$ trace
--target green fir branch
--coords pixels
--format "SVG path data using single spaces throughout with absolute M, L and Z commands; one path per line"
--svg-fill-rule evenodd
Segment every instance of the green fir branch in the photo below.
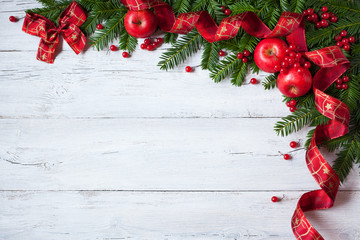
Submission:
M 207 69 L 212 70 L 217 64 L 219 60 L 219 50 L 220 50 L 218 42 L 208 43 L 210 42 L 204 42 L 203 49 L 204 47 L 204 50 L 202 56 L 201 65 L 202 69 Z
M 298 110 L 291 114 L 287 116 L 282 118 L 282 120 L 277 122 L 275 125 L 274 129 L 277 134 L 277 135 L 286 136 L 292 133 L 300 130 L 311 122 L 312 118 L 312 117 L 317 111 L 318 110 L 304 109 L 298 109 Z
M 119 48 L 122 50 L 125 50 L 129 52 L 129 53 L 133 52 L 136 48 L 138 42 L 136 38 L 132 36 L 123 28 L 122 32 L 120 36 Z
M 275 88 L 277 84 L 277 81 L 278 73 L 274 73 L 276 74 L 272 74 L 266 77 L 265 78 L 263 82 L 262 83 L 263 87 L 264 85 L 265 90 L 267 90 Z

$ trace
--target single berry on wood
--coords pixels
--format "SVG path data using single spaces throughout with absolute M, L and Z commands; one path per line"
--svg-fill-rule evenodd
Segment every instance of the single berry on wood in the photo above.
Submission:
M 237 57 L 238 59 L 242 59 L 243 58 L 243 54 L 239 52 L 237 55 Z
M 341 88 L 345 90 L 348 89 L 348 84 L 344 83 L 343 83 L 341 87 Z
M 123 52 L 122 55 L 124 58 L 128 58 L 129 56 L 128 52 Z
M 293 99 L 289 101 L 290 106 L 295 107 L 297 103 L 296 100 Z
M 151 44 L 151 40 L 148 38 L 144 40 L 144 44 L 148 45 Z
M 349 81 L 349 77 L 347 76 L 343 76 L 342 79 L 343 82 L 348 82 Z
M 347 51 L 351 50 L 350 49 L 350 45 L 348 44 L 344 44 L 343 49 Z
M 311 8 L 310 7 L 307 11 L 309 15 L 313 14 L 314 12 L 315 11 Z
M 305 68 L 310 68 L 311 67 L 311 63 L 309 62 L 305 62 L 304 65 Z
M 336 43 L 336 46 L 341 47 L 343 46 L 343 43 L 340 41 Z
M 144 43 L 140 45 L 140 48 L 144 50 L 145 49 L 147 48 L 147 45 Z
M 343 38 L 339 35 L 336 35 L 335 38 L 336 41 L 341 41 L 342 39 Z
M 250 80 L 251 84 L 256 84 L 257 82 L 258 81 L 254 78 L 253 78 Z
M 339 77 L 336 81 L 337 84 L 342 84 L 343 82 L 344 81 L 340 78 Z
M 346 30 L 342 30 L 340 33 L 340 36 L 344 37 L 347 36 L 347 31 Z
M 103 25 L 102 24 L 98 24 L 96 28 L 99 29 L 97 30 L 103 29 Z
M 117 51 L 118 49 L 115 45 L 111 45 L 110 48 L 111 51 Z
M 325 20 L 321 20 L 321 23 L 322 27 L 326 27 L 325 28 L 329 26 L 329 22 Z
M 244 50 L 243 53 L 244 56 L 248 57 L 250 55 L 250 51 L 248 50 Z
M 156 41 L 158 44 L 162 44 L 164 40 L 163 38 L 157 38 Z
M 345 44 L 349 43 L 349 39 L 345 38 L 343 38 L 342 41 L 343 44 Z
M 290 147 L 292 148 L 296 148 L 297 146 L 297 142 L 293 141 L 290 142 Z
M 338 18 L 336 16 L 332 16 L 330 19 L 330 21 L 334 23 L 338 21 Z
M 342 89 L 342 84 L 336 84 L 336 88 L 338 89 Z
M 289 160 L 290 159 L 290 155 L 288 154 L 284 154 L 283 157 L 285 160 Z
M 221 50 L 220 50 L 218 54 L 219 54 L 220 58 L 221 57 L 225 56 L 225 52 Z
M 188 66 L 186 66 L 185 71 L 187 72 L 191 72 L 192 71 L 192 67 Z
M 355 37 L 351 36 L 350 38 L 349 36 L 349 41 L 350 43 L 354 43 L 355 41 Z
M 291 107 L 289 108 L 290 112 L 295 112 L 297 110 L 296 107 Z
M 328 11 L 328 7 L 327 6 L 323 6 L 321 9 L 322 12 L 327 12 Z
M 279 201 L 278 197 L 274 196 L 271 198 L 272 203 L 273 202 L 278 202 Z
M 227 9 L 224 11 L 225 15 L 229 16 L 230 15 L 232 11 L 229 9 Z
M 14 16 L 10 16 L 9 19 L 10 22 L 16 22 L 17 20 L 18 19 Z
M 330 16 L 329 13 L 323 13 L 322 15 L 322 19 L 329 19 Z
M 147 49 L 148 51 L 152 51 L 153 49 L 153 48 L 152 44 L 148 44 L 150 45 L 147 45 Z
M 247 63 L 248 62 L 248 58 L 244 57 L 243 56 L 242 61 L 243 63 Z

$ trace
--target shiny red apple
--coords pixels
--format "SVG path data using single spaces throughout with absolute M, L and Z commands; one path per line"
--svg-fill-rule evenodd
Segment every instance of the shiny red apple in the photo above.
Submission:
M 254 53 L 254 60 L 256 64 L 259 68 L 265 72 L 272 73 L 279 71 L 280 70 L 275 70 L 275 66 L 276 64 L 280 64 L 281 60 L 285 57 L 286 53 L 285 52 L 288 47 L 287 43 L 283 40 L 278 38 L 268 38 L 270 39 L 265 39 L 259 42 L 259 43 L 256 47 Z
M 280 73 L 277 79 L 277 86 L 281 93 L 288 97 L 294 98 L 295 97 L 299 97 L 304 95 L 311 89 L 312 83 L 312 77 L 310 71 L 306 68 L 291 68 L 286 72 Z
M 132 10 L 127 13 L 124 20 L 124 23 L 126 31 L 132 36 L 138 38 L 143 38 L 148 37 L 154 33 L 157 28 L 158 24 L 157 19 L 155 15 L 150 9 L 145 9 L 147 10 Z

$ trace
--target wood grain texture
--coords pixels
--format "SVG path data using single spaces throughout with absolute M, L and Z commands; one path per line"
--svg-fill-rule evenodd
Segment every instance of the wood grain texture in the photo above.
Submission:
M 30 0 L 1 1 L 0 15 L 0 126 L 0 239 L 21 240 L 45 240 L 90 239 L 180 240 L 293 239 L 290 226 L 290 218 L 302 192 L 319 188 L 307 170 L 303 149 L 290 150 L 289 142 L 294 139 L 302 144 L 309 128 L 285 138 L 278 137 L 273 130 L 274 123 L 289 112 L 277 90 L 264 91 L 262 86 L 247 84 L 253 76 L 262 81 L 267 74 L 248 75 L 244 87 L 233 87 L 228 80 L 216 84 L 208 77 L 209 73 L 198 68 L 191 74 L 184 72 L 185 65 L 198 66 L 202 55 L 197 54 L 173 70 L 166 72 L 158 69 L 157 64 L 159 57 L 169 45 L 164 45 L 154 52 L 136 50 L 128 60 L 121 57 L 121 52 L 95 51 L 91 48 L 77 56 L 64 42 L 53 66 L 35 60 L 39 38 L 21 32 L 22 21 L 11 23 L 7 20 L 10 15 L 23 16 L 23 10 L 40 6 L 37 2 Z M 342 187 L 333 209 L 307 214 L 311 221 L 326 239 L 360 240 L 359 222 L 360 186 L 359 170 L 355 168 Z M 269 201 L 273 195 L 286 197 L 280 202 L 275 204 Z M 293 159 L 284 162 L 281 153 L 291 152 Z M 325 152 L 326 158 L 332 161 L 335 156 Z

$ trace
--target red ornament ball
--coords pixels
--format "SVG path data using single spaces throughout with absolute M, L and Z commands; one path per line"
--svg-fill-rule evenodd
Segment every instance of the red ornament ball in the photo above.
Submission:
M 232 11 L 229 9 L 227 9 L 224 11 L 225 15 L 229 16 L 230 15 Z
M 350 38 L 349 36 L 349 41 L 350 43 L 354 43 L 355 41 L 355 37 L 351 36 Z
M 256 84 L 257 83 L 257 79 L 253 78 L 250 80 L 251 84 Z
M 128 58 L 129 57 L 129 53 L 127 52 L 123 52 L 122 55 L 124 58 Z
M 338 21 L 338 18 L 336 16 L 332 16 L 330 19 L 330 21 L 334 23 Z
M 345 90 L 348 89 L 348 84 L 344 83 L 341 85 L 341 88 Z
M 14 16 L 10 16 L 9 19 L 10 22 L 16 22 L 18 19 Z
M 110 48 L 111 51 L 117 51 L 118 49 L 115 45 L 111 45 Z
M 102 24 L 98 24 L 96 28 L 99 29 L 97 30 L 103 29 L 103 25 Z
M 237 57 L 238 59 L 242 59 L 243 58 L 243 54 L 239 52 L 237 55 Z
M 293 141 L 290 142 L 290 147 L 292 148 L 296 148 L 297 146 L 297 142 Z
M 279 201 L 278 197 L 274 196 L 271 198 L 272 203 L 273 202 L 278 202 Z
M 225 56 L 225 52 L 221 50 L 220 50 L 218 54 L 219 54 L 220 58 L 221 57 Z
M 349 77 L 347 76 L 343 76 L 342 79 L 343 82 L 348 82 L 349 81 Z
M 243 53 L 244 57 L 245 55 L 246 57 L 250 55 L 250 51 L 248 50 L 244 50 Z
M 140 45 L 140 48 L 144 50 L 145 49 L 147 48 L 147 45 L 144 43 Z
M 248 62 L 248 58 L 244 57 L 243 56 L 242 61 L 243 63 L 247 63 Z
M 321 9 L 322 12 L 327 12 L 328 11 L 328 7 L 327 6 L 323 6 Z
M 347 31 L 346 30 L 342 30 L 340 33 L 340 36 L 344 37 L 347 36 Z
M 345 51 L 349 51 L 350 49 L 350 45 L 348 44 L 344 44 L 343 48 Z
M 288 154 L 284 154 L 283 157 L 285 160 L 289 160 L 290 159 L 290 155 Z
M 191 72 L 193 70 L 192 67 L 188 66 L 186 66 L 185 71 L 187 72 Z

